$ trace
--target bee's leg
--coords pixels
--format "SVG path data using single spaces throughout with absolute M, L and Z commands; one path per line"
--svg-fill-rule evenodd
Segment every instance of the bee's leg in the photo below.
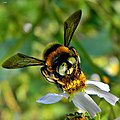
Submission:
M 53 79 L 51 75 L 52 74 L 48 72 L 50 71 L 47 71 L 45 67 L 42 67 L 41 70 L 41 72 L 46 79 L 50 82 L 55 83 L 55 84 L 59 90 L 63 92 L 62 85 L 61 85 L 56 81 L 58 80 Z
M 74 47 L 70 47 L 69 49 L 70 49 L 73 54 L 73 55 L 77 60 L 77 65 L 80 72 L 81 70 L 81 61 L 78 53 L 75 49 Z
M 78 54 L 74 47 L 70 47 L 69 49 L 77 56 Z
M 54 79 L 50 78 L 51 75 L 49 74 L 52 74 L 48 72 L 45 67 L 42 67 L 41 70 L 41 72 L 46 79 L 50 82 L 54 83 L 55 82 Z
M 61 86 L 59 83 L 55 82 L 56 85 L 59 90 L 63 92 L 62 84 Z

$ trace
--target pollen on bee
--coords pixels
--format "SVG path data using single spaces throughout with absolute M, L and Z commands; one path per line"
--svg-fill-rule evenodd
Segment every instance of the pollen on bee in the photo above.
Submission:
M 78 76 L 80 77 L 74 78 L 74 80 L 66 83 L 63 87 L 64 91 L 69 92 L 67 93 L 72 94 L 78 91 L 81 91 L 85 89 L 86 85 L 85 86 L 86 77 L 82 71 L 81 71 L 80 75 Z

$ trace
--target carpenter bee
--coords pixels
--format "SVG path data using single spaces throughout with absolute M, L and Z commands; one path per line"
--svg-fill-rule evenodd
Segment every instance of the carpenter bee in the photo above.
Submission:
M 57 85 L 57 87 L 61 89 L 62 91 L 66 91 L 68 93 L 72 93 L 81 88 L 85 86 L 84 82 L 86 79 L 80 67 L 80 60 L 79 56 L 77 52 L 73 47 L 69 47 L 69 45 L 72 39 L 74 33 L 79 23 L 81 18 L 82 12 L 81 10 L 78 10 L 69 17 L 68 18 L 64 23 L 64 45 L 59 44 L 55 44 L 51 46 L 45 51 L 43 56 L 44 58 L 44 60 L 40 60 L 36 58 L 25 55 L 21 53 L 18 53 L 15 55 L 6 60 L 2 65 L 2 67 L 9 69 L 13 69 L 26 67 L 31 66 L 42 66 L 41 68 L 41 72 L 43 75 L 48 81 L 53 83 Z

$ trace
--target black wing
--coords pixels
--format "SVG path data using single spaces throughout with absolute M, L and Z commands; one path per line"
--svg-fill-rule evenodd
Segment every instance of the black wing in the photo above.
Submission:
M 73 35 L 80 21 L 81 15 L 82 15 L 82 11 L 80 10 L 77 11 L 70 16 L 64 23 L 64 46 L 68 47 L 71 41 Z
M 11 57 L 5 61 L 2 65 L 2 67 L 9 69 L 13 69 L 25 67 L 30 66 L 37 66 L 44 65 L 44 61 L 42 60 L 37 59 L 33 57 L 28 56 L 20 53 L 17 53 L 17 54 Z

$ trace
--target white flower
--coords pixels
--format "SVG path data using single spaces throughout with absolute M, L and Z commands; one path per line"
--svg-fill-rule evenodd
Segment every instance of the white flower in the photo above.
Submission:
M 119 117 L 114 120 L 120 120 L 120 117 Z
M 108 92 L 110 91 L 110 90 L 108 85 L 104 83 L 96 81 L 92 81 L 88 80 L 84 83 L 86 84 L 86 89 L 85 87 L 84 92 L 79 92 L 79 91 L 75 93 L 74 94 L 72 98 L 73 99 L 71 99 L 75 106 L 81 110 L 82 110 L 89 113 L 92 116 L 90 117 L 94 117 L 98 112 L 101 112 L 101 109 L 99 107 L 88 94 L 92 95 L 96 95 L 101 98 L 103 98 L 109 103 L 112 105 L 116 105 L 114 104 L 120 99 L 114 95 Z M 48 94 L 38 99 L 36 102 L 46 104 L 50 104 L 55 103 L 59 101 L 64 97 L 69 99 L 70 95 L 67 93 L 53 94 L 55 93 L 48 93 Z

